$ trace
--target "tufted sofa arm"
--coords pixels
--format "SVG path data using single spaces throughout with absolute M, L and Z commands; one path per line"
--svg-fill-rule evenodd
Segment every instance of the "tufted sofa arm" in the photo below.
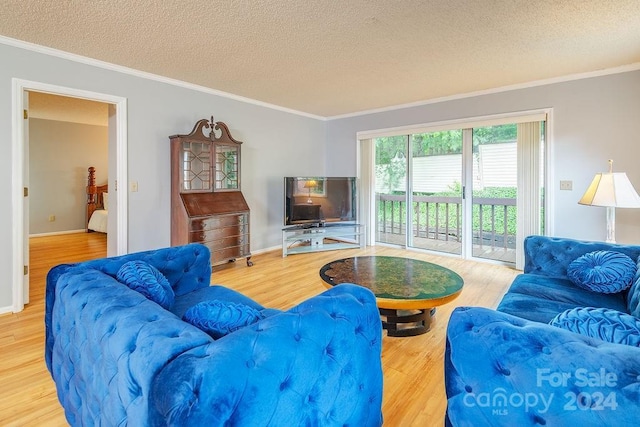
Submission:
M 382 375 L 381 364 L 381 324 L 373 293 L 359 286 L 342 284 L 310 299 L 288 311 L 272 316 L 224 337 L 208 345 L 198 347 L 179 356 L 160 372 L 153 385 L 152 398 L 159 418 L 173 426 L 214 425 L 257 426 L 299 426 L 303 425 L 326 426 L 344 425 L 365 426 L 381 426 Z
M 596 242 L 582 241 L 566 238 L 562 238 L 542 236 L 527 236 L 524 242 L 524 250 L 525 260 L 524 273 L 529 273 L 543 275 L 558 278 L 566 278 L 568 265 L 580 256 L 593 251 L 612 250 L 624 253 L 636 261 L 640 255 L 640 246 L 634 245 L 623 245 L 601 242 Z
M 149 415 L 149 396 L 153 378 L 166 364 L 184 352 L 212 342 L 208 335 L 186 323 L 138 293 L 119 283 L 109 275 L 95 269 L 72 269 L 58 278 L 55 294 L 56 304 L 52 307 L 50 329 L 52 334 L 51 349 L 47 348 L 51 373 L 56 385 L 59 400 L 64 408 L 67 419 L 71 425 L 126 425 L 127 421 L 139 425 L 157 425 L 161 422 Z
M 529 321 L 490 309 L 464 307 L 455 309 L 448 325 L 445 361 L 445 377 L 448 400 L 447 425 L 460 426 L 527 426 L 544 425 L 609 426 L 636 425 L 640 415 L 640 348 L 619 344 L 612 344 L 578 335 L 549 325 Z
M 46 281 L 45 334 L 45 359 L 47 366 L 51 372 L 51 352 L 54 341 L 50 326 L 52 322 L 52 312 L 55 301 L 56 286 L 61 275 L 80 269 L 95 269 L 114 278 L 121 266 L 128 261 L 137 260 L 142 260 L 158 268 L 168 280 L 177 296 L 183 295 L 196 289 L 209 286 L 211 277 L 210 251 L 206 246 L 199 244 L 190 244 L 182 246 L 166 248 L 135 253 L 117 257 L 92 260 L 80 263 L 59 265 L 53 268 L 48 272 Z

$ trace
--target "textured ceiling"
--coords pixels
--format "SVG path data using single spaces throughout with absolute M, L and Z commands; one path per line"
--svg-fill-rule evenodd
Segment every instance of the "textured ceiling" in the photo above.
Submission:
M 3 0 L 0 24 L 1 35 L 156 74 L 307 113 L 327 117 L 375 109 L 621 66 L 640 62 L 640 0 L 312 0 L 136 0 L 39 0 Z

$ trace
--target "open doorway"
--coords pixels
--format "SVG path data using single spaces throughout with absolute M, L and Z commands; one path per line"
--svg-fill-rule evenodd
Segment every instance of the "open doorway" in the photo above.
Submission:
M 25 303 L 29 303 L 34 292 L 43 291 L 40 278 L 44 272 L 38 270 L 50 268 L 61 259 L 65 262 L 73 262 L 106 255 L 109 237 L 106 221 L 96 222 L 101 225 L 94 234 L 96 219 L 108 218 L 106 206 L 101 202 L 99 212 L 95 214 L 89 224 L 88 205 L 88 169 L 93 167 L 95 184 L 102 188 L 108 188 L 109 104 L 101 102 L 28 90 L 28 112 L 27 117 L 28 127 L 25 131 L 25 178 L 28 173 L 28 206 L 25 205 L 25 220 L 28 220 L 29 280 L 28 293 L 24 292 Z
M 85 101 L 101 104 L 101 108 L 106 112 L 106 159 L 101 160 L 107 165 L 104 172 L 109 175 L 100 178 L 107 182 L 111 191 L 107 236 L 107 256 L 127 254 L 127 191 L 117 191 L 117 182 L 127 182 L 127 162 L 126 99 L 109 95 L 50 85 L 42 83 L 13 79 L 13 116 L 14 122 L 13 149 L 13 238 L 13 312 L 21 311 L 29 300 L 29 264 L 30 202 L 29 184 L 31 170 L 29 143 L 30 134 L 29 117 L 29 95 L 45 98 L 54 105 L 64 102 L 71 103 Z M 67 146 L 66 150 L 61 148 L 47 159 L 50 164 L 59 165 L 59 170 L 51 173 L 63 174 L 60 170 L 67 168 L 67 174 L 71 163 L 68 158 L 79 155 Z M 55 223 L 58 219 L 63 220 L 55 213 L 38 205 L 39 214 L 48 222 Z M 71 179 L 78 181 L 84 173 L 86 181 L 89 166 L 82 167 L 78 164 L 72 167 Z M 82 209 L 74 216 L 82 218 L 82 227 L 74 230 L 86 232 L 86 209 Z M 75 194 L 79 202 L 86 198 L 86 194 Z M 66 222 L 73 215 L 63 215 Z M 64 210 L 64 203 L 55 208 Z M 74 226 L 66 224 L 66 228 L 77 227 L 79 223 Z M 64 128 L 65 124 L 57 123 L 59 128 Z M 43 134 L 43 129 L 37 129 L 39 134 Z M 77 208 L 78 202 L 72 202 Z

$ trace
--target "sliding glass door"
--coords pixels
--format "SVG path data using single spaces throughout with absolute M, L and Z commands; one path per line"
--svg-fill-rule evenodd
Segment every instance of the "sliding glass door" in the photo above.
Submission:
M 407 157 L 408 151 L 407 136 L 394 136 L 385 138 L 378 138 L 373 141 L 375 148 L 375 207 L 376 241 L 379 242 L 400 245 L 405 245 L 407 237 L 406 217 L 407 213 L 406 193 L 407 189 Z
M 474 173 L 472 183 L 472 252 L 474 257 L 504 261 L 510 263 L 515 263 L 516 234 L 517 224 L 517 181 L 518 177 L 517 146 L 517 124 L 508 124 L 499 126 L 481 127 L 472 129 L 473 139 L 473 163 Z
M 378 138 L 373 140 L 375 147 L 376 241 L 381 242 L 457 254 L 462 254 L 462 235 L 463 231 L 462 214 L 462 130 L 457 130 Z
M 521 265 L 523 260 L 518 259 L 518 249 L 526 235 L 544 233 L 544 120 L 526 121 L 542 115 L 539 114 L 497 124 L 483 125 L 411 133 L 370 139 L 375 152 L 375 206 L 373 210 L 377 242 L 462 255 L 466 258 L 480 258 Z
M 411 161 L 409 186 L 411 190 L 408 205 L 412 206 L 410 221 L 414 227 L 406 246 L 457 254 L 462 254 L 463 223 L 462 218 L 462 147 L 462 130 L 443 131 L 414 134 L 410 135 Z

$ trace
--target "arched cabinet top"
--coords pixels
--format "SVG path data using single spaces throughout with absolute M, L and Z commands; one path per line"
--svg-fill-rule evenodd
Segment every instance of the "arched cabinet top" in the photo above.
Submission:
M 212 115 L 211 119 L 202 119 L 198 120 L 189 134 L 171 136 L 170 139 L 177 138 L 182 138 L 230 144 L 233 145 L 239 145 L 243 142 L 237 140 L 232 137 L 228 127 L 225 123 L 220 121 L 214 123 L 214 119 Z

